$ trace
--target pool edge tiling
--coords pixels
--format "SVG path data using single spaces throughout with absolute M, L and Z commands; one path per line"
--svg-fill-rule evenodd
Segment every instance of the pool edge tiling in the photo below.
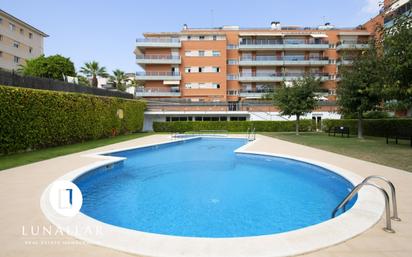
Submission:
M 145 256 L 286 256 L 291 256 L 310 252 L 340 243 L 356 236 L 367 230 L 379 221 L 383 212 L 384 206 L 383 198 L 376 189 L 366 187 L 358 194 L 358 198 L 354 206 L 348 211 L 336 218 L 311 226 L 288 232 L 269 235 L 233 238 L 205 238 L 170 236 L 143 232 L 109 225 L 91 218 L 81 213 L 71 218 L 64 218 L 55 214 L 48 201 L 49 187 L 44 191 L 41 198 L 41 208 L 45 216 L 55 225 L 70 235 L 90 243 Z M 294 156 L 274 154 L 246 150 L 252 145 L 259 141 L 259 137 L 256 141 L 250 142 L 236 150 L 236 153 L 253 154 L 287 158 L 313 164 L 330 170 L 340 175 L 356 186 L 363 178 L 351 172 L 332 165 L 308 159 L 298 158 Z M 123 160 L 125 158 L 102 155 L 108 153 L 158 145 L 159 144 L 151 144 L 142 146 L 90 154 L 87 156 L 101 159 L 92 164 L 73 171 L 59 178 L 72 181 L 80 175 L 86 172 L 99 167 Z M 77 228 L 82 226 L 97 227 L 102 231 L 97 236 L 86 232 L 75 233 Z M 172 143 L 189 139 L 171 141 L 165 143 Z

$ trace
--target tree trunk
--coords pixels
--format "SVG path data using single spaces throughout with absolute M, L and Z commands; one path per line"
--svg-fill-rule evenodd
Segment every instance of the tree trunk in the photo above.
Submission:
M 97 87 L 98 83 L 98 81 L 96 75 L 93 75 L 92 80 L 92 85 L 93 87 Z
M 363 139 L 363 121 L 362 112 L 361 112 L 359 113 L 358 114 L 358 137 L 359 139 Z
M 299 135 L 299 127 L 300 115 L 296 115 L 296 135 Z

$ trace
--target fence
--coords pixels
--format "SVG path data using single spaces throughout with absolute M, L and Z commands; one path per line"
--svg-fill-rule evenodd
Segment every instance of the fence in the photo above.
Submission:
M 69 83 L 62 81 L 45 78 L 33 77 L 27 76 L 23 76 L 19 75 L 14 72 L 10 72 L 2 70 L 0 70 L 0 85 L 20 87 L 56 91 L 74 92 L 76 93 L 91 94 L 100 96 L 115 97 L 125 98 L 132 99 L 133 95 L 128 93 L 117 91 L 111 91 L 99 88 L 91 87 L 75 84 Z

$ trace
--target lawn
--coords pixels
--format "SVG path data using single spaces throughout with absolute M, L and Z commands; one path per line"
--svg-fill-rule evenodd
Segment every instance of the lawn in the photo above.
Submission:
M 14 154 L 8 155 L 0 156 L 0 170 L 2 170 L 14 167 L 31 163 L 56 157 L 64 155 L 78 152 L 120 142 L 138 138 L 154 134 L 152 133 L 133 133 L 135 134 L 122 135 L 114 137 L 95 140 L 88 141 L 81 143 L 55 147 L 28 152 Z
M 330 136 L 326 133 L 303 133 L 297 137 L 294 133 L 261 133 L 261 134 L 296 143 L 352 157 L 384 165 L 412 172 L 412 148 L 409 141 L 400 140 L 398 145 L 394 144 L 394 139 L 390 144 L 386 144 L 386 139 L 378 137 L 367 137 L 361 140 L 352 135 L 350 138 L 343 138 L 339 136 L 336 137 Z

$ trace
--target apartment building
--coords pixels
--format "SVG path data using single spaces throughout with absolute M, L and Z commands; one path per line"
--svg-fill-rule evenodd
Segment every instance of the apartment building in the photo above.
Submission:
M 400 16 L 401 15 L 407 15 L 412 17 L 412 1 L 410 0 L 385 0 L 384 3 L 384 14 L 385 12 L 384 25 L 386 27 L 391 27 L 393 24 L 395 18 Z
M 307 117 L 316 119 L 320 117 L 338 117 L 336 102 L 336 87 L 339 80 L 339 68 L 344 65 L 349 65 L 360 50 L 367 48 L 371 33 L 363 27 L 353 28 L 336 28 L 328 23 L 315 28 L 291 26 L 283 26 L 278 22 L 273 22 L 266 28 L 241 28 L 237 26 L 225 26 L 220 28 L 204 29 L 189 28 L 186 24 L 181 31 L 176 33 L 145 33 L 143 39 L 137 39 L 135 52 L 137 64 L 145 71 L 136 73 L 137 79 L 144 82 L 144 86 L 137 90 L 136 95 L 148 99 L 152 112 L 147 112 L 148 116 L 152 115 L 157 120 L 213 120 L 264 119 L 286 119 L 279 116 L 279 110 L 269 101 L 265 101 L 263 97 L 277 88 L 283 82 L 289 84 L 308 73 L 322 80 L 322 92 L 318 94 L 319 108 Z
M 26 60 L 40 56 L 44 53 L 43 45 L 44 37 L 48 37 L 48 35 L 19 19 L 0 9 L 0 68 L 8 70 L 17 70 L 20 65 L 24 64 Z

